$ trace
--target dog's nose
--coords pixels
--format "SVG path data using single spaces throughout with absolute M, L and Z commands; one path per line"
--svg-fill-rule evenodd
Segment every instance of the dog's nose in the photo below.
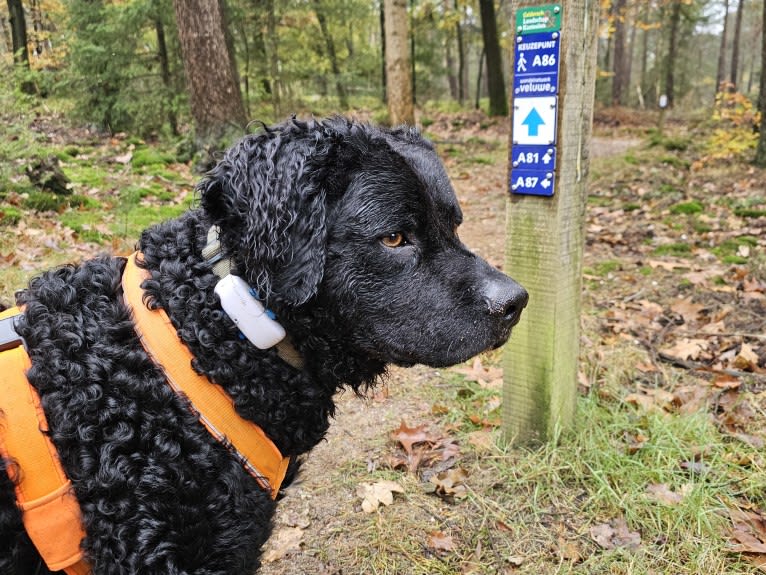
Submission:
M 484 295 L 484 299 L 488 307 L 489 314 L 494 318 L 514 325 L 519 321 L 522 310 L 526 307 L 529 297 L 528 292 L 521 286 L 510 278 L 504 275 L 500 278 L 494 279 L 485 286 Z

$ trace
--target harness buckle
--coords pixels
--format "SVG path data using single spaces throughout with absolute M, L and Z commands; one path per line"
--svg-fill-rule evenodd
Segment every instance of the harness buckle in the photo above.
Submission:
M 23 339 L 15 330 L 14 321 L 19 314 L 14 314 L 14 315 L 0 319 L 0 353 L 26 344 Z

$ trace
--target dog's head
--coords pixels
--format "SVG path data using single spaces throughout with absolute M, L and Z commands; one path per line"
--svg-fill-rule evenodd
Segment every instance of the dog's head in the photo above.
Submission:
M 221 230 L 220 239 L 225 252 L 234 260 L 238 272 L 276 311 L 300 309 L 334 319 L 333 329 L 343 330 L 348 347 L 384 362 L 441 366 L 457 363 L 506 341 L 528 299 L 527 292 L 514 281 L 469 251 L 456 234 L 463 217 L 449 179 L 431 144 L 412 129 L 385 130 L 338 118 L 322 122 L 290 122 L 247 137 L 233 147 L 200 185 L 202 207 Z

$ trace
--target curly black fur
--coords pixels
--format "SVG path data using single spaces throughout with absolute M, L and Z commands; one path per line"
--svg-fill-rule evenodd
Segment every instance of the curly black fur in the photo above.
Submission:
M 248 137 L 231 149 L 200 185 L 201 208 L 144 231 L 138 246 L 151 277 L 144 285 L 150 305 L 164 308 L 195 357 L 193 368 L 227 390 L 241 416 L 256 422 L 293 463 L 322 440 L 334 411 L 333 395 L 345 385 L 361 393 L 384 373 L 387 363 L 447 365 L 504 342 L 527 299 L 524 290 L 462 247 L 454 231 L 461 217 L 452 189 L 431 145 L 410 128 L 388 131 L 338 118 L 322 122 L 294 120 Z M 274 503 L 223 445 L 216 442 L 164 380 L 139 343 L 120 291 L 124 259 L 105 257 L 41 274 L 17 299 L 26 309 L 17 327 L 26 342 L 33 365 L 27 376 L 41 397 L 53 441 L 79 501 L 87 535 L 82 544 L 94 573 L 230 574 L 255 572 L 261 547 L 270 534 Z M 242 338 L 223 311 L 213 290 L 218 279 L 201 255 L 210 225 L 220 225 L 222 244 L 238 275 L 245 278 L 276 313 L 306 363 L 302 371 L 285 364 L 273 350 L 260 351 Z M 24 532 L 4 462 L 0 462 L 0 574 L 48 573 Z M 401 232 L 407 240 L 395 248 L 383 246 L 379 238 Z

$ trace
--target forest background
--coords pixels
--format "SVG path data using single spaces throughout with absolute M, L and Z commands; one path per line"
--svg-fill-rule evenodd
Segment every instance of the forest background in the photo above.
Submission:
M 449 370 L 397 369 L 367 401 L 345 395 L 328 438 L 309 459 L 304 476 L 284 500 L 262 573 L 371 574 L 743 574 L 766 569 L 766 172 L 758 164 L 762 104 L 764 0 L 600 0 L 596 102 L 585 228 L 582 334 L 576 425 L 540 448 L 510 449 L 499 440 L 503 382 L 499 351 Z M 494 265 L 503 267 L 509 132 L 507 90 L 514 37 L 511 0 L 7 0 L 0 8 L 0 285 L 0 308 L 41 269 L 104 252 L 129 253 L 143 228 L 194 206 L 194 182 L 227 143 L 251 129 L 289 117 L 343 113 L 374 122 L 414 121 L 433 142 L 445 164 L 466 217 L 460 238 Z M 204 45 L 215 52 L 196 54 L 190 47 Z

